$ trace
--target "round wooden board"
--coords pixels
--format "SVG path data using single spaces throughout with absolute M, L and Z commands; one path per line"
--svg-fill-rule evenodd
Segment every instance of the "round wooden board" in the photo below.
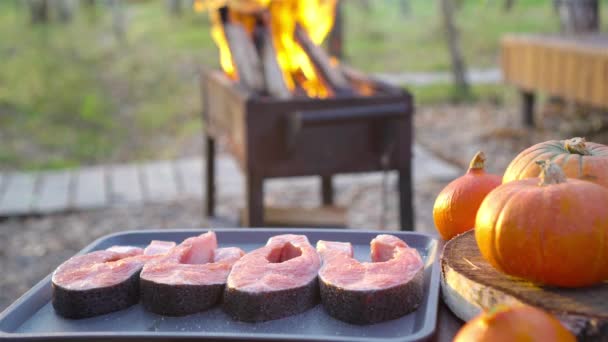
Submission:
M 539 285 L 517 278 L 509 276 L 499 272 L 483 259 L 476 244 L 474 231 L 469 231 L 454 238 L 446 244 L 441 257 L 442 279 L 442 294 L 444 301 L 456 316 L 466 321 L 480 313 L 482 309 L 488 309 L 499 303 L 509 304 L 518 303 L 524 303 L 541 308 L 557 316 L 567 328 L 573 332 L 581 340 L 608 341 L 608 281 L 597 286 L 577 289 L 564 289 Z

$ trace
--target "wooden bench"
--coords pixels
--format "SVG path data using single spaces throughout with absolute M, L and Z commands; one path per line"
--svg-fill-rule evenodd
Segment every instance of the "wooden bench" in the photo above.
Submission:
M 572 36 L 542 35 L 508 35 L 503 38 L 501 44 L 502 53 L 501 60 L 503 77 L 507 83 L 516 86 L 520 91 L 522 98 L 522 112 L 524 124 L 530 126 L 534 126 L 534 105 L 536 92 L 541 92 L 591 106 L 608 109 L 608 35 L 594 34 Z

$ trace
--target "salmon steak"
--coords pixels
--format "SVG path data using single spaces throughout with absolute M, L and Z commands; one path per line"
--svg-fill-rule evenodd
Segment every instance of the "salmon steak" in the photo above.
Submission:
M 234 266 L 228 278 L 223 303 L 224 310 L 236 320 L 251 322 L 256 322 L 277 319 L 301 313 L 313 307 L 319 302 L 319 298 L 317 277 L 320 266 L 320 259 L 315 249 L 309 242 L 306 236 L 288 234 L 271 237 L 265 246 L 250 252 L 241 258 Z
M 245 253 L 237 247 L 218 248 L 216 233 L 208 232 L 199 236 L 188 238 L 179 245 L 170 250 L 165 256 L 145 265 L 140 276 L 140 287 L 142 304 L 146 310 L 162 315 L 175 316 L 188 315 L 206 310 L 214 306 L 221 300 L 228 276 L 235 262 L 241 258 Z
M 320 294 L 322 304 L 326 312 L 337 319 L 354 324 L 371 324 L 399 318 L 415 310 L 421 303 L 423 296 L 423 262 L 417 250 L 408 246 L 405 242 L 395 236 L 382 234 L 371 240 L 371 262 L 360 262 L 353 258 L 353 249 L 350 243 L 340 242 L 318 241 L 317 248 L 323 263 L 319 273 Z
M 126 246 L 114 246 L 107 249 L 73 257 L 59 266 L 52 275 L 52 304 L 56 312 L 64 317 L 77 319 L 95 316 L 121 310 L 135 304 L 139 301 L 139 275 L 145 263 L 154 259 L 167 252 L 176 243 L 161 241 L 154 241 L 144 250 L 138 247 Z

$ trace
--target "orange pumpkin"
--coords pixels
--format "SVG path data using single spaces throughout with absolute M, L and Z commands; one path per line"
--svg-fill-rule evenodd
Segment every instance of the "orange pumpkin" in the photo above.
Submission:
M 481 203 L 487 194 L 493 189 L 501 184 L 501 177 L 497 175 L 489 174 L 485 172 L 485 156 L 482 152 L 478 152 L 471 161 L 469 168 L 466 174 L 456 179 L 447 185 L 439 194 L 434 204 L 433 213 L 434 222 L 437 229 L 443 239 L 448 240 L 457 235 L 473 228 L 477 211 Z
M 534 162 L 537 160 L 545 160 L 549 159 L 555 163 L 561 166 L 567 177 L 588 180 L 604 186 L 608 188 L 608 146 L 596 143 L 586 142 L 584 138 L 573 138 L 566 140 L 553 140 L 540 143 L 529 148 L 520 153 L 509 165 L 504 174 L 503 183 L 526 178 L 537 177 L 540 170 Z
M 578 287 L 592 285 L 608 278 L 608 211 L 605 207 L 608 203 L 608 189 L 590 182 L 576 179 L 567 178 L 557 164 L 551 162 L 538 161 L 542 171 L 540 177 L 515 181 L 501 185 L 489 193 L 481 205 L 477 214 L 475 228 L 475 237 L 482 255 L 495 268 L 507 274 L 546 284 L 565 287 Z
M 498 306 L 489 311 L 481 314 L 464 325 L 454 338 L 454 342 L 507 342 L 518 341 L 541 342 L 551 341 L 556 342 L 575 342 L 576 338 L 572 333 L 565 329 L 563 325 L 553 316 L 539 309 L 525 305 L 510 306 Z

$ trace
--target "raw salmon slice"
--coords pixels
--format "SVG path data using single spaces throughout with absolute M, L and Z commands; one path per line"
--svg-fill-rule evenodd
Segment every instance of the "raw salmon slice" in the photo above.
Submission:
M 320 259 L 316 251 L 305 235 L 292 235 L 288 234 L 271 237 L 265 246 L 249 253 L 242 257 L 234 266 L 228 278 L 226 290 L 224 296 L 224 310 L 237 320 L 253 322 L 276 319 L 300 313 L 309 309 L 316 305 L 319 301 L 317 276 L 320 265 Z
M 158 314 L 174 316 L 186 315 L 206 310 L 218 303 L 223 293 L 228 275 L 234 263 L 245 254 L 241 249 L 235 247 L 223 248 L 217 248 L 217 239 L 214 232 L 208 232 L 199 236 L 186 239 L 163 257 L 152 263 L 147 263 L 140 275 L 141 298 L 143 306 L 148 310 Z
M 356 324 L 370 324 L 395 319 L 415 310 L 421 303 L 423 295 L 423 262 L 417 250 L 408 246 L 405 242 L 394 236 L 382 234 L 371 240 L 371 262 L 360 262 L 353 258 L 353 251 L 351 243 L 322 241 L 318 241 L 317 250 L 321 256 L 323 263 L 319 273 L 319 278 L 321 299 L 324 309 L 332 316 L 340 320 Z
M 145 251 L 140 248 L 131 246 L 114 246 L 104 250 L 73 257 L 59 266 L 52 275 L 52 283 L 53 291 L 52 304 L 57 313 L 68 318 L 86 318 L 124 309 L 138 302 L 139 298 L 139 274 L 145 263 L 160 256 L 176 243 L 157 241 L 147 247 Z
M 158 255 L 165 254 L 174 247 L 176 246 L 176 243 L 172 241 L 166 241 L 152 240 L 148 246 L 144 249 L 143 254 L 146 255 Z

